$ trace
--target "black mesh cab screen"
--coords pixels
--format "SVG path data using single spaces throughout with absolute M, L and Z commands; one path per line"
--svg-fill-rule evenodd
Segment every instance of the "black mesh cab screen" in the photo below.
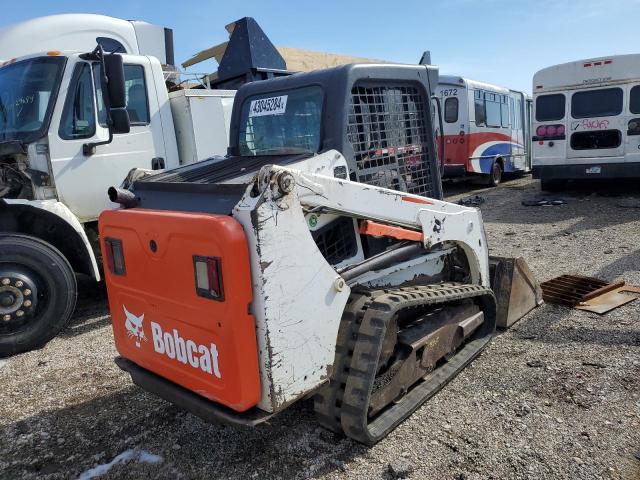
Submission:
M 350 109 L 347 122 L 348 140 L 353 148 L 357 180 L 364 183 L 433 198 L 437 196 L 438 191 L 434 181 L 439 173 L 432 171 L 434 162 L 430 160 L 430 156 L 425 117 L 430 114 L 430 103 L 416 87 L 387 85 L 373 86 L 363 86 L 355 85 L 351 92 Z

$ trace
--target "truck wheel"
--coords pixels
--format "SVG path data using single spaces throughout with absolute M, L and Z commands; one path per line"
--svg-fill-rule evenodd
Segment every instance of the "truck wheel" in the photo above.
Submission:
M 503 171 L 502 167 L 500 163 L 494 160 L 492 167 L 491 172 L 488 177 L 487 182 L 488 186 L 494 187 L 498 186 L 501 182 Z
M 0 235 L 0 357 L 7 356 L 41 347 L 61 331 L 70 319 L 76 303 L 77 291 L 76 280 L 72 269 L 66 258 L 53 246 L 37 238 L 16 234 Z

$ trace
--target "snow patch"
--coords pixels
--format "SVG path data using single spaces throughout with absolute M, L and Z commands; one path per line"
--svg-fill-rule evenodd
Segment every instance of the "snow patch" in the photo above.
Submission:
M 154 464 L 163 462 L 163 458 L 157 455 L 152 454 L 143 450 L 135 449 L 129 449 L 116 456 L 111 462 L 99 465 L 83 472 L 79 477 L 78 480 L 89 480 L 104 475 L 115 465 L 132 460 L 144 463 L 149 463 Z
M 0 360 L 0 369 L 7 365 L 8 362 L 5 360 Z

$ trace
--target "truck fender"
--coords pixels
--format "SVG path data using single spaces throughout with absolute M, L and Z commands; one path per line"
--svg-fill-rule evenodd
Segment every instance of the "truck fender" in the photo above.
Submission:
M 98 282 L 101 278 L 96 257 L 88 237 L 81 223 L 68 207 L 56 200 L 0 199 L 0 209 L 10 213 L 4 217 L 0 216 L 0 231 L 9 231 L 28 234 L 38 237 L 54 245 L 64 254 L 65 249 L 48 240 L 45 235 L 40 235 L 36 232 L 31 232 L 15 225 L 11 226 L 3 220 L 13 216 L 11 211 L 15 212 L 15 217 L 22 213 L 31 213 L 45 220 L 49 218 L 51 222 L 61 223 L 67 227 L 66 231 L 73 231 L 77 236 L 75 246 L 81 246 L 80 251 L 77 251 L 78 257 L 75 262 L 68 258 L 75 270 L 89 274 Z

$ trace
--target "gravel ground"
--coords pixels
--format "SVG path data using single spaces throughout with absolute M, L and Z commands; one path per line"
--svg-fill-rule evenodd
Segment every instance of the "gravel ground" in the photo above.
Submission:
M 0 362 L 0 478 L 77 478 L 83 473 L 126 452 L 125 461 L 115 465 L 100 479 L 177 478 L 354 478 L 513 479 L 640 479 L 640 300 L 602 316 L 545 304 L 493 340 L 489 348 L 469 367 L 383 441 L 370 449 L 317 427 L 309 400 L 295 405 L 266 425 L 253 429 L 209 425 L 132 385 L 127 375 L 117 369 L 112 360 L 116 354 L 103 289 L 84 280 L 79 306 L 70 328 L 43 349 Z M 492 190 L 457 185 L 446 189 L 452 201 L 477 192 L 487 200 L 481 205 L 492 253 L 506 256 L 523 255 L 540 281 L 565 273 L 580 273 L 640 285 L 640 208 L 623 208 L 617 205 L 638 203 L 638 188 L 618 185 L 607 185 L 603 194 L 593 194 L 590 186 L 563 196 L 568 204 L 550 207 L 523 207 L 519 201 L 539 195 L 538 183 L 526 178 L 512 180 Z

